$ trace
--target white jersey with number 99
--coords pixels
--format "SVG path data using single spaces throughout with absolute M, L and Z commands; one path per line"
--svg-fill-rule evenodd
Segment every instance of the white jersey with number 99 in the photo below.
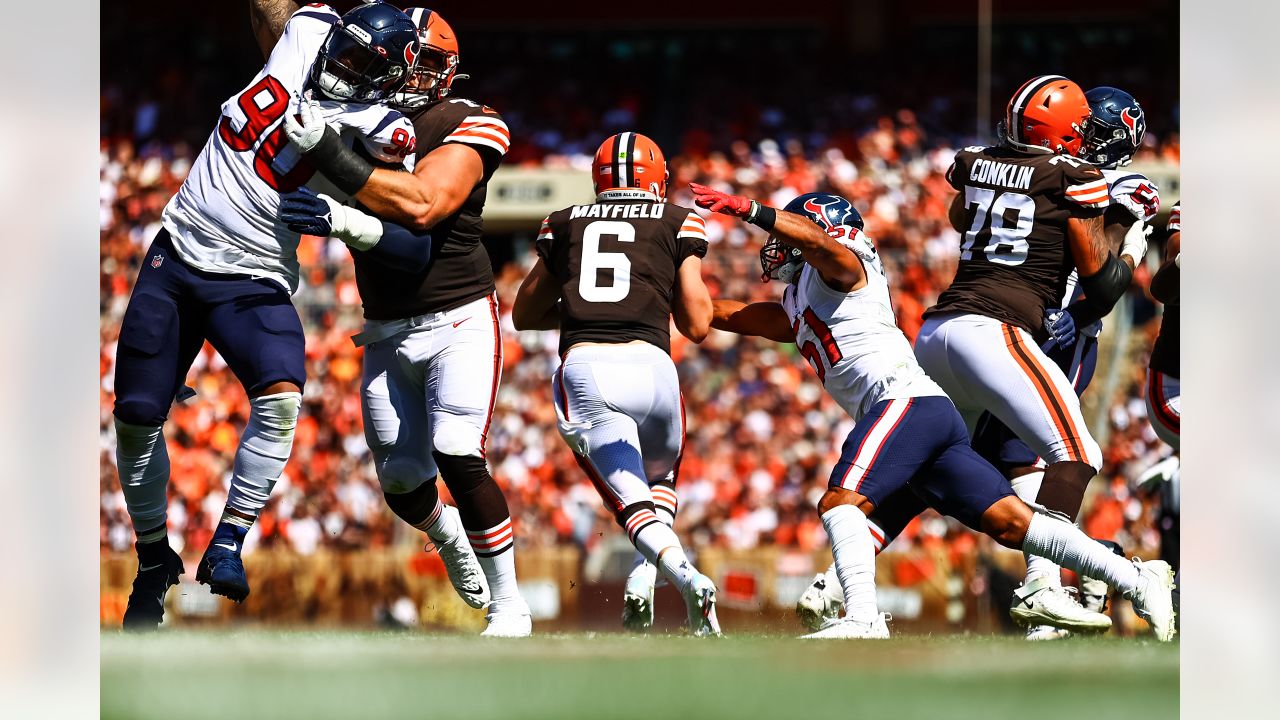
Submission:
M 163 211 L 162 220 L 182 261 L 204 271 L 267 277 L 296 292 L 299 272 L 296 254 L 300 236 L 283 225 L 276 217 L 281 195 L 304 185 L 342 200 L 347 199 L 319 174 L 286 139 L 282 125 L 285 113 L 296 113 L 315 58 L 338 14 L 327 6 L 305 6 L 291 17 L 267 62 L 247 88 L 223 103 L 221 118 L 182 186 Z M 344 141 L 380 163 L 393 163 L 411 170 L 416 142 L 412 124 L 398 112 L 383 106 L 320 100 L 323 117 L 338 129 Z

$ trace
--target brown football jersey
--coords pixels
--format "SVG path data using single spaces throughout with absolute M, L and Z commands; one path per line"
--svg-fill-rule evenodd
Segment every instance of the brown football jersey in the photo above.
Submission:
M 925 314 L 961 312 L 983 315 L 1021 327 L 1033 333 L 1042 329 L 1044 308 L 1058 306 L 1074 263 L 1066 238 L 1067 218 L 1098 216 L 1109 203 L 1108 185 L 1099 168 L 1068 155 L 1024 154 L 1004 146 L 967 148 L 959 152 L 947 174 L 948 182 L 963 194 L 966 209 L 958 269 L 951 285 Z
M 679 267 L 690 255 L 704 257 L 708 248 L 705 221 L 691 209 L 657 201 L 623 199 L 574 206 L 552 213 L 543 222 L 536 244 L 537 252 L 553 276 L 562 284 L 560 311 L 560 353 L 579 342 L 616 343 L 644 340 L 670 353 L 670 318 L 672 297 Z
M 412 116 L 416 137 L 416 155 L 419 160 L 444 144 L 461 143 L 473 148 L 480 154 L 484 164 L 483 177 L 457 211 L 432 227 L 432 258 L 424 272 L 412 273 L 389 267 L 365 255 L 355 253 L 356 277 L 367 318 L 378 320 L 398 319 L 455 308 L 494 292 L 495 286 L 490 259 L 482 243 L 483 225 L 481 217 L 487 193 L 487 183 L 509 148 L 510 136 L 507 127 L 499 115 L 490 108 L 461 98 L 433 103 Z

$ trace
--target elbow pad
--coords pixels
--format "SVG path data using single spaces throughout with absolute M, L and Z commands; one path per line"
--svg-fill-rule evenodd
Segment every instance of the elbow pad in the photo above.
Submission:
M 1109 254 L 1107 261 L 1096 274 L 1080 278 L 1079 283 L 1085 296 L 1069 306 L 1066 311 L 1070 312 L 1078 327 L 1084 327 L 1104 318 L 1129 287 L 1132 281 L 1132 271 L 1127 264 L 1117 259 L 1114 254 Z

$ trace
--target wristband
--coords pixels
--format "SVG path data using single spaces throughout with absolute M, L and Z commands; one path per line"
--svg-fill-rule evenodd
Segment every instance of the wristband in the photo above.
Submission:
M 751 203 L 751 208 L 746 219 L 747 222 L 755 225 L 767 231 L 772 231 L 776 222 L 777 213 L 775 209 L 752 200 Z
M 321 139 L 306 156 L 326 178 L 330 180 L 339 190 L 353 197 L 364 187 L 374 170 L 374 166 L 343 144 L 337 132 L 331 126 L 326 128 Z

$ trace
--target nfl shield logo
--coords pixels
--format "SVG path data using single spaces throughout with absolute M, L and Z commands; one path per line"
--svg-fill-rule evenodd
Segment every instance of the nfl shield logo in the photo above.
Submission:
M 162 264 L 165 257 L 161 254 L 156 254 L 151 261 L 151 266 L 154 268 L 159 268 Z

